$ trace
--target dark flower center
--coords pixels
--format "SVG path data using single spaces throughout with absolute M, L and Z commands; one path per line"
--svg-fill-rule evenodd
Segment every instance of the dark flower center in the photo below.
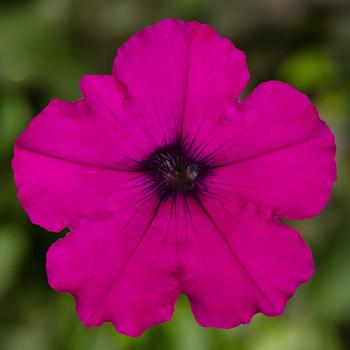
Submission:
M 155 189 L 160 197 L 177 196 L 178 194 L 189 195 L 195 195 L 200 189 L 204 178 L 207 176 L 209 169 L 208 165 L 203 161 L 194 159 L 182 145 L 176 144 L 156 149 L 147 159 L 140 164 L 140 168 L 150 179 L 150 186 Z

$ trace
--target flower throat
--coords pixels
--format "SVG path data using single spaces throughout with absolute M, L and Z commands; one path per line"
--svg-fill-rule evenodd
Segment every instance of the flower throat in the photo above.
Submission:
M 203 187 L 203 179 L 208 175 L 209 167 L 204 160 L 197 159 L 192 155 L 190 155 L 188 149 L 179 143 L 158 148 L 144 161 L 140 164 L 139 169 L 149 177 L 150 181 L 150 187 L 155 190 L 160 198 L 165 198 L 171 196 L 175 197 L 179 195 L 196 195 Z

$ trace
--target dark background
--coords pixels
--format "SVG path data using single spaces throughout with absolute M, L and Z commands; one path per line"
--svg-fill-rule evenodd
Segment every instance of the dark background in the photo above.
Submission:
M 0 159 L 1 163 L 0 204 L 0 350 L 33 350 L 176 349 L 205 350 L 209 349 L 274 350 L 350 350 L 350 161 L 349 155 L 350 119 L 350 0 L 302 0 L 228 1 L 170 0 L 166 1 L 146 0 L 141 1 L 131 0 L 0 0 Z M 264 80 L 279 79 L 290 83 L 310 96 L 336 135 L 338 150 L 337 157 L 339 178 L 334 188 L 332 199 L 322 215 L 312 220 L 291 224 L 303 232 L 304 237 L 314 252 L 316 272 L 311 282 L 301 287 L 288 305 L 284 316 L 277 318 L 255 317 L 249 326 L 242 326 L 229 331 L 200 328 L 193 319 L 186 298 L 179 299 L 172 322 L 152 328 L 139 339 L 130 339 L 116 333 L 110 323 L 96 329 L 86 329 L 78 322 L 72 298 L 68 295 L 55 293 L 48 287 L 45 270 L 45 252 L 51 243 L 62 235 L 51 234 L 31 224 L 17 201 L 10 165 L 14 140 L 41 109 L 54 97 L 71 100 L 79 97 L 78 81 L 83 74 L 109 74 L 117 47 L 134 32 L 165 17 L 175 17 L 188 20 L 195 19 L 212 25 L 223 35 L 228 37 L 240 48 L 246 52 L 251 73 L 251 80 L 245 94 L 249 93 L 256 84 Z

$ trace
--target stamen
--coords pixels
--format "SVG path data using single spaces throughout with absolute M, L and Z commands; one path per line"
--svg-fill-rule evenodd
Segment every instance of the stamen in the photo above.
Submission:
M 176 196 L 180 194 L 183 195 L 194 195 L 199 191 L 203 180 L 207 175 L 210 167 L 204 162 L 200 160 L 197 160 L 190 156 L 183 145 L 176 143 L 177 144 L 162 147 L 157 149 L 144 161 L 139 164 L 139 169 L 144 172 L 146 176 L 150 177 L 152 180 L 153 187 L 161 197 Z

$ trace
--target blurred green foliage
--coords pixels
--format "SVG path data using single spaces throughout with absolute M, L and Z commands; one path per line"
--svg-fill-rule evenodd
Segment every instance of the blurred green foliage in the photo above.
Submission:
M 0 156 L 1 160 L 0 205 L 0 350 L 158 349 L 223 350 L 227 349 L 248 350 L 344 350 L 350 349 L 350 92 L 350 2 L 346 0 L 273 0 L 257 1 L 201 0 L 122 0 L 118 1 L 106 0 L 1 0 L 0 5 Z M 337 157 L 339 178 L 327 210 L 317 219 L 291 224 L 303 232 L 314 253 L 316 270 L 313 280 L 301 288 L 290 302 L 283 317 L 269 319 L 258 314 L 249 326 L 242 326 L 229 331 L 201 328 L 194 322 L 186 298 L 180 298 L 171 322 L 153 328 L 137 339 L 130 339 L 116 333 L 110 324 L 94 329 L 86 329 L 80 324 L 74 311 L 74 303 L 70 296 L 53 292 L 47 285 L 45 270 L 45 253 L 50 244 L 59 237 L 31 224 L 17 201 L 10 165 L 14 140 L 26 126 L 31 118 L 37 113 L 54 97 L 72 100 L 79 97 L 78 81 L 86 73 L 109 74 L 117 47 L 135 31 L 164 17 L 173 17 L 199 20 L 210 24 L 246 52 L 252 78 L 245 95 L 259 82 L 272 79 L 284 80 L 307 93 L 317 105 L 321 114 L 336 134 L 338 149 Z

